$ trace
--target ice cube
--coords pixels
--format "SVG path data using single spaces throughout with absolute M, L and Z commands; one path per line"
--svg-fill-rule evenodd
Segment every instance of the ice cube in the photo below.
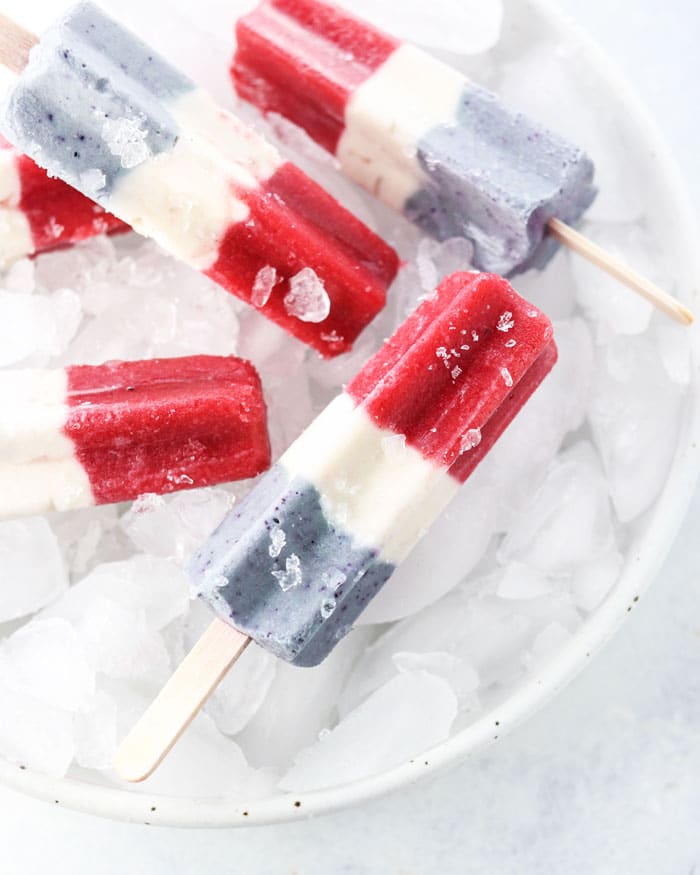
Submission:
M 205 710 L 212 718 L 220 731 L 228 735 L 236 735 L 245 727 L 257 712 L 265 700 L 276 673 L 276 659 L 260 647 L 248 647 L 236 663 L 235 670 L 226 675 L 208 701 Z
M 117 707 L 113 699 L 102 690 L 97 690 L 93 696 L 75 716 L 75 760 L 81 767 L 100 770 L 106 770 L 113 761 L 117 746 Z
M 83 641 L 88 659 L 96 671 L 113 678 L 148 678 L 163 683 L 168 679 L 171 669 L 170 659 L 162 637 L 150 627 L 143 609 L 129 609 L 110 599 L 97 594 L 84 609 L 77 627 Z
M 579 565 L 605 555 L 613 548 L 615 538 L 608 490 L 597 455 L 589 442 L 580 442 L 559 456 L 552 464 L 545 480 L 527 507 L 507 533 L 499 550 L 499 559 L 504 565 L 514 560 L 546 573 L 562 574 Z
M 630 521 L 647 509 L 663 487 L 678 439 L 678 428 L 683 402 L 682 388 L 667 377 L 657 346 L 651 338 L 645 335 L 633 337 L 620 337 L 608 346 L 596 366 L 589 412 L 592 433 L 610 483 L 610 490 L 617 515 L 622 522 Z
M 120 526 L 138 549 L 156 556 L 173 559 L 181 565 L 215 528 L 234 503 L 234 496 L 222 489 L 212 488 L 186 491 L 170 497 L 148 494 L 138 498 L 120 520 Z
M 587 612 L 591 612 L 597 607 L 612 588 L 618 578 L 624 563 L 623 557 L 615 548 L 605 555 L 584 564 L 575 569 L 570 587 L 574 602 L 578 607 Z
M 438 652 L 445 652 L 454 656 L 463 637 L 469 631 L 465 630 L 464 615 L 468 600 L 460 588 L 449 593 L 423 610 L 393 625 L 365 649 L 349 676 L 342 693 L 339 706 L 341 715 L 348 713 L 394 676 L 396 670 L 394 654 L 408 652 L 417 655 Z
M 73 758 L 74 752 L 74 716 L 71 712 L 42 703 L 27 693 L 7 685 L 0 674 L 0 697 L 2 701 L 3 715 L 0 725 L 0 752 L 11 761 L 54 777 L 64 776 Z
M 457 695 L 459 703 L 460 710 L 468 709 L 477 703 L 476 692 L 480 684 L 479 675 L 473 667 L 465 663 L 462 658 L 444 652 L 439 651 L 424 653 L 402 652 L 395 653 L 392 660 L 399 672 L 410 672 L 425 671 L 432 675 L 444 678 L 450 685 Z
M 35 262 L 28 258 L 21 258 L 9 267 L 2 279 L 2 288 L 10 292 L 25 294 L 29 294 L 34 291 L 36 281 L 35 268 Z
M 422 238 L 419 243 L 416 256 L 416 265 L 421 288 L 426 292 L 430 292 L 435 289 L 438 283 L 438 272 L 432 254 L 440 244 L 428 238 Z
M 253 283 L 251 297 L 251 302 L 255 307 L 260 308 L 264 307 L 267 303 L 274 287 L 277 282 L 277 273 L 274 267 L 268 265 L 260 269 L 257 273 Z
M 24 364 L 29 365 L 44 365 L 51 356 L 58 356 L 64 351 L 77 329 L 81 319 L 81 309 L 79 297 L 71 289 L 63 289 L 48 295 L 29 295 L 0 291 L 0 366 Z
M 2 570 L 2 586 L 0 590 L 0 623 L 33 613 L 51 602 L 63 593 L 68 585 L 67 573 L 56 537 L 45 517 L 31 517 L 0 523 L 0 566 Z
M 502 599 L 512 599 L 517 600 L 535 598 L 545 595 L 552 591 L 554 585 L 553 581 L 539 570 L 517 561 L 512 561 L 505 568 L 495 593 Z
M 74 712 L 84 706 L 94 691 L 95 673 L 88 663 L 84 646 L 78 634 L 71 624 L 61 619 L 36 619 L 19 629 L 0 644 L 0 673 L 4 684 L 54 708 Z
M 61 617 L 77 625 L 82 621 L 90 607 L 98 600 L 106 600 L 134 613 L 143 610 L 147 627 L 154 631 L 159 631 L 187 610 L 189 603 L 189 584 L 182 570 L 173 563 L 156 557 L 137 555 L 127 560 L 100 565 L 84 578 L 65 592 L 62 597 L 43 610 L 42 617 Z
M 554 621 L 546 626 L 536 637 L 530 651 L 525 658 L 526 665 L 532 671 L 536 671 L 556 656 L 559 650 L 571 640 L 571 632 L 558 622 Z
M 330 311 L 330 299 L 321 280 L 311 268 L 307 267 L 303 269 L 291 278 L 289 284 L 289 291 L 283 300 L 286 312 L 304 322 L 319 323 L 326 319 Z
M 122 167 L 127 169 L 135 167 L 147 160 L 151 155 L 151 150 L 146 140 L 148 136 L 148 129 L 143 126 L 145 119 L 131 118 L 107 118 L 104 122 L 102 128 L 102 137 L 111 153 L 120 158 Z
M 632 292 L 623 284 L 583 258 L 575 258 L 571 261 L 578 303 L 596 326 L 597 339 L 605 343 L 617 334 L 639 334 L 645 331 L 649 325 L 653 310 L 652 305 L 639 295 Z M 670 291 L 675 291 L 670 272 L 664 269 L 654 240 L 646 230 L 637 225 L 626 225 L 586 222 L 581 230 L 612 255 L 629 264 L 637 271 L 653 282 Z
M 516 291 L 547 314 L 552 320 L 568 320 L 573 317 L 575 308 L 573 263 L 577 259 L 562 246 L 544 270 L 530 270 L 513 278 L 512 283 Z
M 351 782 L 371 774 L 376 774 L 406 762 L 446 739 L 457 713 L 457 699 L 452 687 L 442 678 L 423 671 L 401 673 L 375 692 L 356 709 L 345 716 L 340 723 L 319 739 L 316 744 L 301 751 L 295 758 L 293 766 L 284 776 L 278 785 L 284 790 L 305 791 Z M 386 714 L 392 714 L 391 724 L 386 721 Z
M 300 748 L 311 744 L 317 739 L 319 732 L 333 721 L 340 692 L 351 667 L 365 648 L 370 637 L 366 630 L 355 630 L 338 644 L 326 660 L 316 667 L 302 670 L 278 660 L 275 676 L 264 702 L 237 738 L 249 762 L 256 766 L 270 766 L 283 769 L 288 768 L 294 755 Z

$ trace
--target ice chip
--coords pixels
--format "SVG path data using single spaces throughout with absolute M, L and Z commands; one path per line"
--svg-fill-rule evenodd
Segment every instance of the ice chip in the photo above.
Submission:
M 147 160 L 151 155 L 151 151 L 146 141 L 148 136 L 148 130 L 142 126 L 146 119 L 125 118 L 105 119 L 102 128 L 102 137 L 112 154 L 120 158 L 122 167 L 127 169 L 135 167 Z
M 268 550 L 270 557 L 277 558 L 282 551 L 286 543 L 286 534 L 279 526 L 274 526 L 270 533 L 270 543 Z
M 467 452 L 472 449 L 473 449 L 479 445 L 481 441 L 481 430 L 478 428 L 474 428 L 466 431 L 462 438 L 460 445 L 460 452 Z
M 307 267 L 292 277 L 289 284 L 290 288 L 284 299 L 284 304 L 286 312 L 304 322 L 318 323 L 324 321 L 330 313 L 330 299 L 321 280 L 313 270 Z
M 95 167 L 94 169 L 83 171 L 80 176 L 80 180 L 81 190 L 96 199 L 104 188 L 106 183 L 106 178 L 104 173 Z
M 383 437 L 381 443 L 382 449 L 387 459 L 395 459 L 400 458 L 406 447 L 406 436 L 402 434 L 394 434 Z
M 285 591 L 297 586 L 302 582 L 302 572 L 299 557 L 293 553 L 286 558 L 285 566 L 285 570 L 273 569 L 271 573 L 278 583 L 281 589 Z
M 260 308 L 264 307 L 267 303 L 274 287 L 277 282 L 277 273 L 274 267 L 268 265 L 260 269 L 257 273 L 253 283 L 251 295 L 251 303 L 256 307 Z

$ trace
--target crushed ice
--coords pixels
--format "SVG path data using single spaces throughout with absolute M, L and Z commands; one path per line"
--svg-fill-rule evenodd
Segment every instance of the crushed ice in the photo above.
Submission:
M 397 765 L 473 721 L 556 655 L 613 590 L 634 539 L 642 535 L 671 463 L 692 371 L 687 334 L 654 316 L 647 304 L 562 250 L 542 275 L 534 270 L 514 279 L 516 289 L 554 318 L 560 362 L 433 527 L 365 611 L 355 629 L 317 669 L 296 670 L 255 647 L 249 648 L 144 792 L 245 798 L 340 783 Z M 190 600 L 182 563 L 251 484 L 245 483 L 167 496 L 145 496 L 129 506 L 106 507 L 0 523 L 0 620 L 4 637 L 0 642 L 0 755 L 41 772 L 60 777 L 75 765 L 100 772 L 96 780 L 117 784 L 110 767 L 115 746 L 212 619 L 204 603 Z M 470 267 L 471 245 L 457 238 L 438 243 L 421 236 L 339 175 L 327 155 L 280 118 L 260 123 L 279 145 L 346 205 L 396 246 L 405 262 L 384 309 L 349 354 L 324 362 L 254 311 L 134 234 L 96 240 L 13 264 L 0 278 L 0 367 L 50 367 L 120 358 L 237 353 L 252 360 L 261 373 L 269 407 L 273 452 L 278 456 L 444 274 Z M 400 26 L 401 36 L 451 52 L 449 61 L 587 147 L 596 162 L 601 194 L 587 216 L 586 231 L 672 291 L 673 261 L 666 230 L 640 182 L 646 160 L 613 119 L 613 106 L 573 53 L 554 49 L 549 37 L 513 31 L 494 48 L 503 9 L 497 0 L 451 4 L 440 17 L 412 0 L 397 23 L 394 5 L 347 0 L 352 7 Z M 190 30 L 191 12 L 176 0 L 171 56 L 231 107 L 228 28 L 237 10 L 204 0 L 207 11 Z M 284 304 L 299 320 L 324 321 L 329 299 L 318 276 L 304 269 L 291 282 Z M 148 158 L 147 130 L 136 118 L 106 124 L 105 139 L 126 167 Z M 271 580 L 290 590 L 302 583 L 302 559 L 283 555 L 287 537 L 280 527 L 270 532 L 270 560 L 280 564 Z M 161 38 L 162 17 L 133 0 L 124 0 L 119 11 L 150 38 Z M 340 591 L 351 584 L 340 569 L 328 568 L 321 579 L 318 610 L 330 616 Z M 441 348 L 435 364 L 453 373 L 480 335 L 476 330 Z M 253 305 L 264 308 L 278 278 L 269 266 L 253 280 Z M 98 197 L 106 182 L 100 171 L 87 169 L 80 183 Z M 506 311 L 498 321 L 505 347 L 517 329 Z M 390 458 L 405 451 L 399 435 L 382 445 Z M 460 438 L 465 453 L 480 443 L 476 428 Z M 445 34 L 440 20 L 468 23 Z M 463 53 L 490 50 L 472 60 Z
M 322 281 L 310 267 L 306 267 L 290 279 L 289 291 L 283 300 L 286 312 L 304 322 L 318 323 L 324 321 L 330 313 L 330 299 Z

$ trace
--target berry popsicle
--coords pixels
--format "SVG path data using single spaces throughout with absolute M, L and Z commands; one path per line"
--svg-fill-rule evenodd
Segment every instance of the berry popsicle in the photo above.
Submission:
M 457 273 L 444 280 L 296 441 L 239 506 L 233 509 L 188 566 L 196 592 L 214 608 L 217 618 L 123 744 L 117 758 L 117 770 L 128 780 L 141 780 L 153 770 L 250 639 L 296 666 L 313 666 L 325 658 L 439 514 L 555 363 L 557 354 L 549 319 L 515 293 L 506 280 L 487 274 Z
M 127 225 L 58 179 L 51 178 L 28 157 L 16 150 L 0 136 L 0 270 L 17 259 L 78 242 L 99 234 L 130 230 Z
M 475 244 L 475 267 L 507 275 L 545 264 L 555 251 L 556 241 L 546 234 L 547 222 L 554 216 L 569 224 L 577 221 L 595 197 L 592 163 L 583 151 L 533 121 L 504 107 L 495 96 L 447 65 L 411 45 L 403 43 L 323 0 L 267 0 L 236 23 L 237 49 L 231 69 L 238 94 L 265 111 L 279 112 L 303 128 L 319 143 L 338 158 L 344 173 L 438 239 L 464 235 Z
M 237 48 L 231 71 L 237 92 L 264 111 L 276 111 L 296 123 L 336 157 L 347 175 L 427 232 L 440 240 L 461 235 L 474 242 L 474 266 L 509 276 L 533 267 L 544 268 L 560 243 L 595 264 L 681 324 L 692 324 L 693 314 L 664 290 L 571 228 L 594 199 L 593 164 L 583 151 L 522 114 L 509 110 L 493 95 L 437 59 L 380 31 L 343 10 L 322 0 L 266 0 L 236 24 Z
M 384 305 L 386 288 L 399 268 L 395 252 L 250 128 L 220 108 L 209 95 L 92 3 L 82 2 L 46 31 L 5 103 L 0 124 L 7 138 L 49 171 L 159 243 L 172 254 L 200 270 L 327 357 L 348 350 L 359 333 Z
M 266 410 L 258 374 L 250 363 L 234 357 L 194 356 L 190 357 L 72 366 L 63 369 L 0 371 L 0 518 L 68 509 L 133 499 L 145 492 L 165 493 L 251 477 L 270 467 L 270 452 L 266 424 Z
M 222 617 L 281 658 L 303 667 L 321 662 L 437 516 L 552 365 L 556 355 L 549 321 L 496 276 L 460 273 L 443 282 L 435 295 L 417 310 L 279 460 L 241 505 L 234 508 L 211 539 L 193 559 L 190 568 L 196 589 Z

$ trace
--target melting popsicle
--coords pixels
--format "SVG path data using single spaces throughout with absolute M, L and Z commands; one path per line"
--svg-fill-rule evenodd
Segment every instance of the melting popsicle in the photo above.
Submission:
M 159 243 L 172 254 L 200 270 L 325 356 L 348 350 L 359 333 L 383 306 L 386 289 L 397 271 L 398 259 L 393 250 L 250 128 L 219 107 L 212 98 L 140 40 L 90 2 L 82 2 L 44 33 L 2 110 L 1 126 L 8 139 L 43 167 Z
M 251 477 L 270 467 L 265 405 L 259 378 L 251 364 L 237 357 L 200 356 L 73 366 L 55 370 L 0 370 L 0 518 L 62 510 L 133 499 L 145 492 L 165 493 Z

